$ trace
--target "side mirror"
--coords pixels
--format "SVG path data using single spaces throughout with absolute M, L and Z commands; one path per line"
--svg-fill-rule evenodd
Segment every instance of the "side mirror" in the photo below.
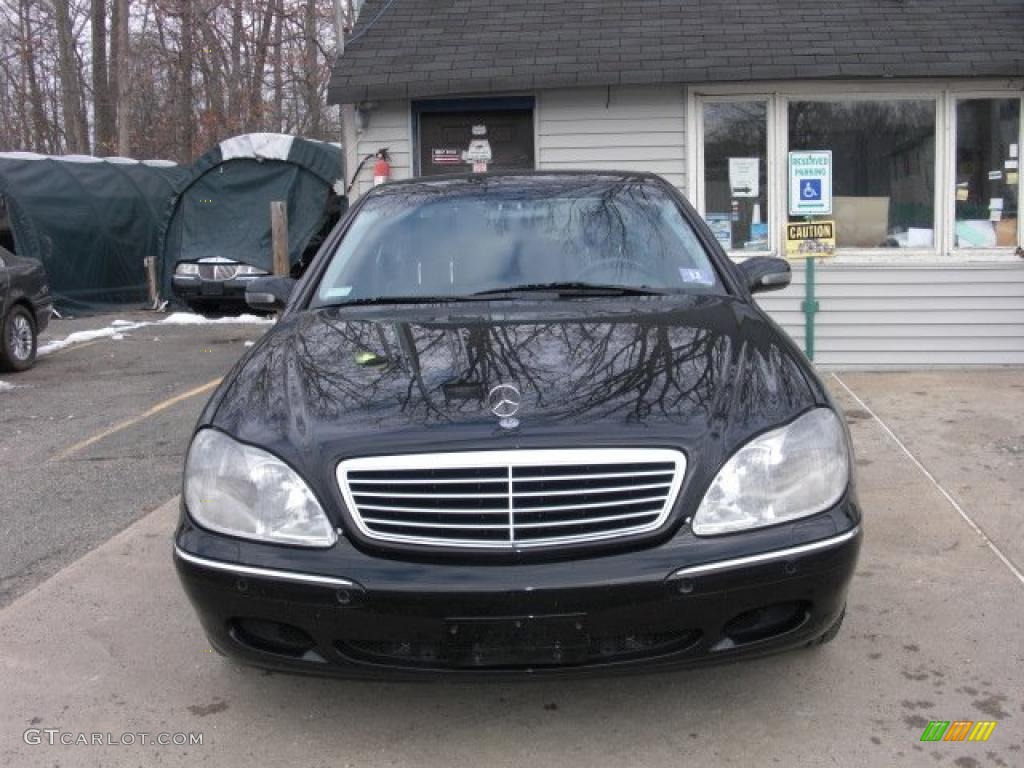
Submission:
M 751 293 L 757 293 L 784 289 L 791 284 L 792 277 L 791 268 L 789 262 L 783 259 L 770 257 L 751 257 L 740 264 L 739 268 Z
M 296 283 L 293 278 L 280 276 L 258 278 L 253 280 L 246 286 L 245 299 L 249 307 L 255 310 L 266 312 L 273 312 L 282 310 L 286 307 Z

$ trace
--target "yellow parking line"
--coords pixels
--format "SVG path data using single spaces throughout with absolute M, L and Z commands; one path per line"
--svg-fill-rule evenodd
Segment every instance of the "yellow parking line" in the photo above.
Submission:
M 139 415 L 119 423 L 101 432 L 71 446 L 54 456 L 50 461 L 60 461 L 66 459 L 77 452 L 121 431 L 131 427 L 178 403 L 213 389 L 223 380 L 219 377 L 203 385 L 170 398 L 161 402 Z

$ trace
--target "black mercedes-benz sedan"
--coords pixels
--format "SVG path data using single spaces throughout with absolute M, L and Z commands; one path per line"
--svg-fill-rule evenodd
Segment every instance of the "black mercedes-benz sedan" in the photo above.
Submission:
M 363 197 L 338 226 L 301 280 L 261 278 L 250 285 L 247 298 L 256 309 L 283 309 L 279 323 L 228 374 L 201 415 L 186 460 L 181 517 L 173 551 L 179 575 L 214 649 L 253 664 L 291 671 L 373 677 L 545 675 L 660 668 L 755 655 L 829 641 L 839 630 L 862 536 L 850 444 L 843 418 L 803 354 L 754 302 L 752 294 L 789 284 L 788 263 L 762 257 L 734 265 L 684 198 L 657 176 L 626 173 L 538 173 L 415 180 L 384 185 Z
M 21 371 L 28 369 L 34 364 L 36 358 L 38 334 L 47 328 L 53 308 L 53 301 L 46 272 L 42 263 L 35 259 L 18 256 L 0 245 L 0 372 Z
M 213 310 L 231 309 L 245 306 L 245 293 L 252 281 L 269 273 L 254 266 L 223 257 L 209 257 L 191 261 L 177 262 L 172 278 L 172 289 L 176 296 L 195 312 L 205 314 Z

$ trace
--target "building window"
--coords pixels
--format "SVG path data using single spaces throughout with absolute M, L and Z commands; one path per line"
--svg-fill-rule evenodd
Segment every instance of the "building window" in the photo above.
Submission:
M 767 102 L 760 100 L 708 102 L 703 103 L 703 207 L 705 218 L 719 241 L 727 251 L 770 251 L 768 196 L 768 173 Z
M 956 101 L 955 205 L 954 245 L 959 248 L 981 248 L 1014 247 L 1018 242 L 1020 135 L 1020 99 L 974 98 Z
M 895 99 L 891 100 L 851 100 L 841 101 L 791 100 L 788 106 L 789 150 L 831 150 L 833 161 L 833 208 L 838 248 L 865 248 L 888 247 L 931 249 L 935 248 L 935 168 L 936 104 L 934 100 Z

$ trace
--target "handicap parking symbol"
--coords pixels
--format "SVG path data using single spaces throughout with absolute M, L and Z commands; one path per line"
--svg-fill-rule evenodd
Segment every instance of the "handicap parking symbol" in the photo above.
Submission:
M 822 180 L 820 179 L 805 179 L 800 182 L 800 196 L 802 201 L 821 201 L 822 197 Z

